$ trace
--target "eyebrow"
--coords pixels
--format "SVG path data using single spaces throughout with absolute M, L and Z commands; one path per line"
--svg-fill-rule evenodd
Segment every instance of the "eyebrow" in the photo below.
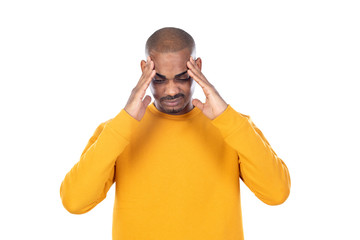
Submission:
M 188 70 L 185 71 L 174 76 L 176 77 L 173 78 L 177 78 L 187 73 Z M 155 74 L 161 78 L 166 79 L 166 76 L 165 76 L 161 74 L 157 73 Z

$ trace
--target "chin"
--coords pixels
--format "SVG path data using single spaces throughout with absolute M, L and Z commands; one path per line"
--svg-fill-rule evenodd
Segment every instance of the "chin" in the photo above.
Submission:
M 160 103 L 159 106 L 160 108 L 158 109 L 165 113 L 170 114 L 182 114 L 187 105 L 184 101 L 180 101 L 179 104 L 172 106 L 168 106 L 170 105 Z
M 181 108 L 177 107 L 179 108 L 164 108 L 162 109 L 166 112 L 164 113 L 173 114 L 177 114 L 184 110 L 185 107 L 179 107 Z

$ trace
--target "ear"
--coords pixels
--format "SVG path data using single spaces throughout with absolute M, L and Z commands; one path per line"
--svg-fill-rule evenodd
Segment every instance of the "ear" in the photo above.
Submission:
M 146 65 L 146 61 L 142 60 L 140 64 L 141 68 L 141 70 L 143 73 Z
M 196 59 L 195 62 L 199 69 L 201 70 L 202 68 L 202 61 L 200 57 Z

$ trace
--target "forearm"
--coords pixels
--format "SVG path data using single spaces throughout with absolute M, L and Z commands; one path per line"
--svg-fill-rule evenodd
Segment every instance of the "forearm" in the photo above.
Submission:
M 214 124 L 218 127 L 223 135 L 226 142 L 234 149 L 238 152 L 240 168 L 240 176 L 244 182 L 254 193 L 259 199 L 268 204 L 273 205 L 280 204 L 286 200 L 290 191 L 290 179 L 289 172 L 285 164 L 275 153 L 260 130 L 253 124 L 248 116 L 237 113 L 229 106 L 228 108 L 220 118 L 214 120 Z
M 238 144 L 232 144 L 238 148 L 241 176 L 244 182 L 255 194 L 262 201 L 270 205 L 277 205 L 283 203 L 288 197 L 290 190 L 290 178 L 288 169 L 284 162 L 278 157 L 264 137 L 260 130 L 250 124 L 244 127 L 238 134 L 243 136 L 243 142 Z M 231 142 L 236 141 L 230 137 L 228 141 Z
M 60 188 L 60 193 L 63 204 L 66 209 L 73 213 L 84 213 L 91 209 L 104 199 L 108 190 L 112 186 L 114 175 L 114 168 L 116 160 L 127 145 L 132 129 L 137 121 L 133 119 L 124 112 L 120 112 L 116 117 L 105 124 L 100 125 L 81 156 L 79 161 L 65 177 Z

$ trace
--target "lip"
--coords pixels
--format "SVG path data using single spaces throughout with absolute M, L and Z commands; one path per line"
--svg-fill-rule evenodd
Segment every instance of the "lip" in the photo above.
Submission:
M 171 100 L 165 100 L 164 99 L 163 104 L 170 107 L 176 106 L 180 103 L 181 99 L 181 97 Z

